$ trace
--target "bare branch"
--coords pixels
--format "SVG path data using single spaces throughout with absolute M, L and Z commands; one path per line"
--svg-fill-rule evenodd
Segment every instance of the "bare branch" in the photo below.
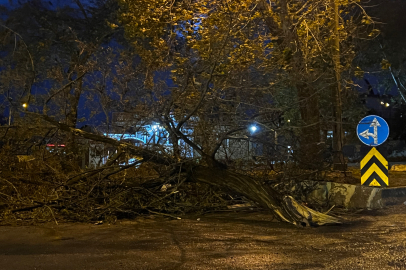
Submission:
M 64 131 L 68 132 L 73 133 L 78 136 L 95 141 L 102 142 L 118 147 L 119 147 L 124 151 L 126 151 L 133 155 L 142 157 L 145 161 L 149 161 L 161 164 L 169 165 L 177 162 L 171 157 L 157 152 L 144 148 L 135 146 L 128 143 L 118 141 L 109 137 L 92 133 L 87 132 L 79 129 L 68 126 L 67 124 L 61 123 L 49 116 L 41 114 L 29 112 L 26 113 L 35 117 L 39 117 L 55 126 Z

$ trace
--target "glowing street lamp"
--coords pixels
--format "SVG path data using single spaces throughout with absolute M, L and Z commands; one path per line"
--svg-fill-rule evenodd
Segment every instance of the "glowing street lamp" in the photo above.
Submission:
M 253 133 L 257 131 L 257 127 L 255 126 L 251 126 L 250 129 L 252 133 L 253 131 Z
M 162 127 L 158 124 L 153 124 L 152 126 L 151 124 L 151 129 L 154 131 L 160 130 L 161 128 Z

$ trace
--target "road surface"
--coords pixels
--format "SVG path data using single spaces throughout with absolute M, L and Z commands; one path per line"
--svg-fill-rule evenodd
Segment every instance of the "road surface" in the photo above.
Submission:
M 45 270 L 84 269 L 102 270 L 107 269 L 188 269 L 335 269 L 406 269 L 406 204 L 382 210 L 346 214 L 347 223 L 340 226 L 330 226 L 315 228 L 299 229 L 287 224 L 275 222 L 266 212 L 246 212 L 232 213 L 228 212 L 184 218 L 180 220 L 172 220 L 160 218 L 152 219 L 141 218 L 133 221 L 126 221 L 112 225 L 74 224 L 26 226 L 17 227 L 7 226 L 0 226 L 0 269 L 5 270 L 41 269 Z

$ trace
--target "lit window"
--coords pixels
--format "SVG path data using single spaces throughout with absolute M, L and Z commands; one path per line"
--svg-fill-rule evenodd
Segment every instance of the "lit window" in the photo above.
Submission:
M 333 136 L 333 131 L 327 131 L 327 138 L 332 138 Z

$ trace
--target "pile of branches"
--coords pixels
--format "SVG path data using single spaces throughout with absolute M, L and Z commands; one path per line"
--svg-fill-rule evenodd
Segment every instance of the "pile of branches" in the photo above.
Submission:
M 22 224 L 55 221 L 104 222 L 114 222 L 118 219 L 127 218 L 133 218 L 140 215 L 160 215 L 176 218 L 189 213 L 202 213 L 219 210 L 225 210 L 229 206 L 235 204 L 245 204 L 248 200 L 231 192 L 226 193 L 217 187 L 202 183 L 188 181 L 187 176 L 180 170 L 175 174 L 167 175 L 171 168 L 150 163 L 119 165 L 120 152 L 111 157 L 108 163 L 96 169 L 82 169 L 78 161 L 78 156 L 66 154 L 66 149 L 58 149 L 51 151 L 44 149 L 39 149 L 28 155 L 10 155 L 11 148 L 5 145 L 0 152 L 0 224 Z M 274 187 L 282 193 L 291 194 L 300 201 L 313 187 L 304 190 L 292 188 L 292 184 L 297 182 L 284 179 L 278 179 L 275 174 L 270 173 L 258 175 L 259 170 L 252 170 L 243 172 L 264 180 L 268 179 L 268 184 Z
M 201 164 L 195 160 L 176 158 L 159 149 L 139 147 L 101 135 L 70 127 L 43 114 L 42 118 L 51 124 L 50 129 L 42 137 L 41 142 L 32 144 L 26 154 L 19 154 L 16 145 L 23 145 L 12 139 L 4 140 L 0 152 L 0 222 L 10 224 L 22 222 L 55 221 L 61 220 L 80 221 L 105 221 L 112 222 L 119 218 L 132 217 L 143 214 L 157 214 L 177 218 L 184 213 L 208 211 L 216 209 L 224 209 L 227 205 L 246 202 L 245 198 L 261 208 L 266 209 L 279 220 L 301 227 L 341 223 L 338 219 L 309 208 L 290 195 L 281 193 L 263 181 L 249 173 L 245 173 L 229 168 L 222 163 L 202 152 L 205 162 Z M 83 157 L 89 154 L 89 145 L 91 141 L 114 148 L 106 161 L 97 166 L 83 169 Z M 47 145 L 60 145 L 43 143 L 50 133 L 63 135 L 67 144 L 63 147 L 51 148 Z M 129 164 L 129 158 L 136 161 Z M 13 134 L 25 134 L 30 137 L 27 132 Z
M 182 171 L 172 176 L 167 176 L 168 167 L 164 168 L 151 163 L 120 165 L 118 161 L 119 153 L 104 166 L 94 169 L 81 169 L 77 161 L 77 156 L 67 154 L 65 149 L 50 151 L 41 149 L 29 155 L 10 155 L 11 148 L 5 145 L 0 152 L 0 223 L 9 224 L 33 223 L 51 221 L 69 221 L 92 222 L 102 220 L 112 222 L 121 218 L 132 218 L 139 215 L 162 215 L 176 218 L 187 213 L 198 213 L 222 209 L 231 204 L 242 203 L 241 198 L 235 198 L 223 192 L 217 188 L 203 183 L 188 182 L 186 177 Z

